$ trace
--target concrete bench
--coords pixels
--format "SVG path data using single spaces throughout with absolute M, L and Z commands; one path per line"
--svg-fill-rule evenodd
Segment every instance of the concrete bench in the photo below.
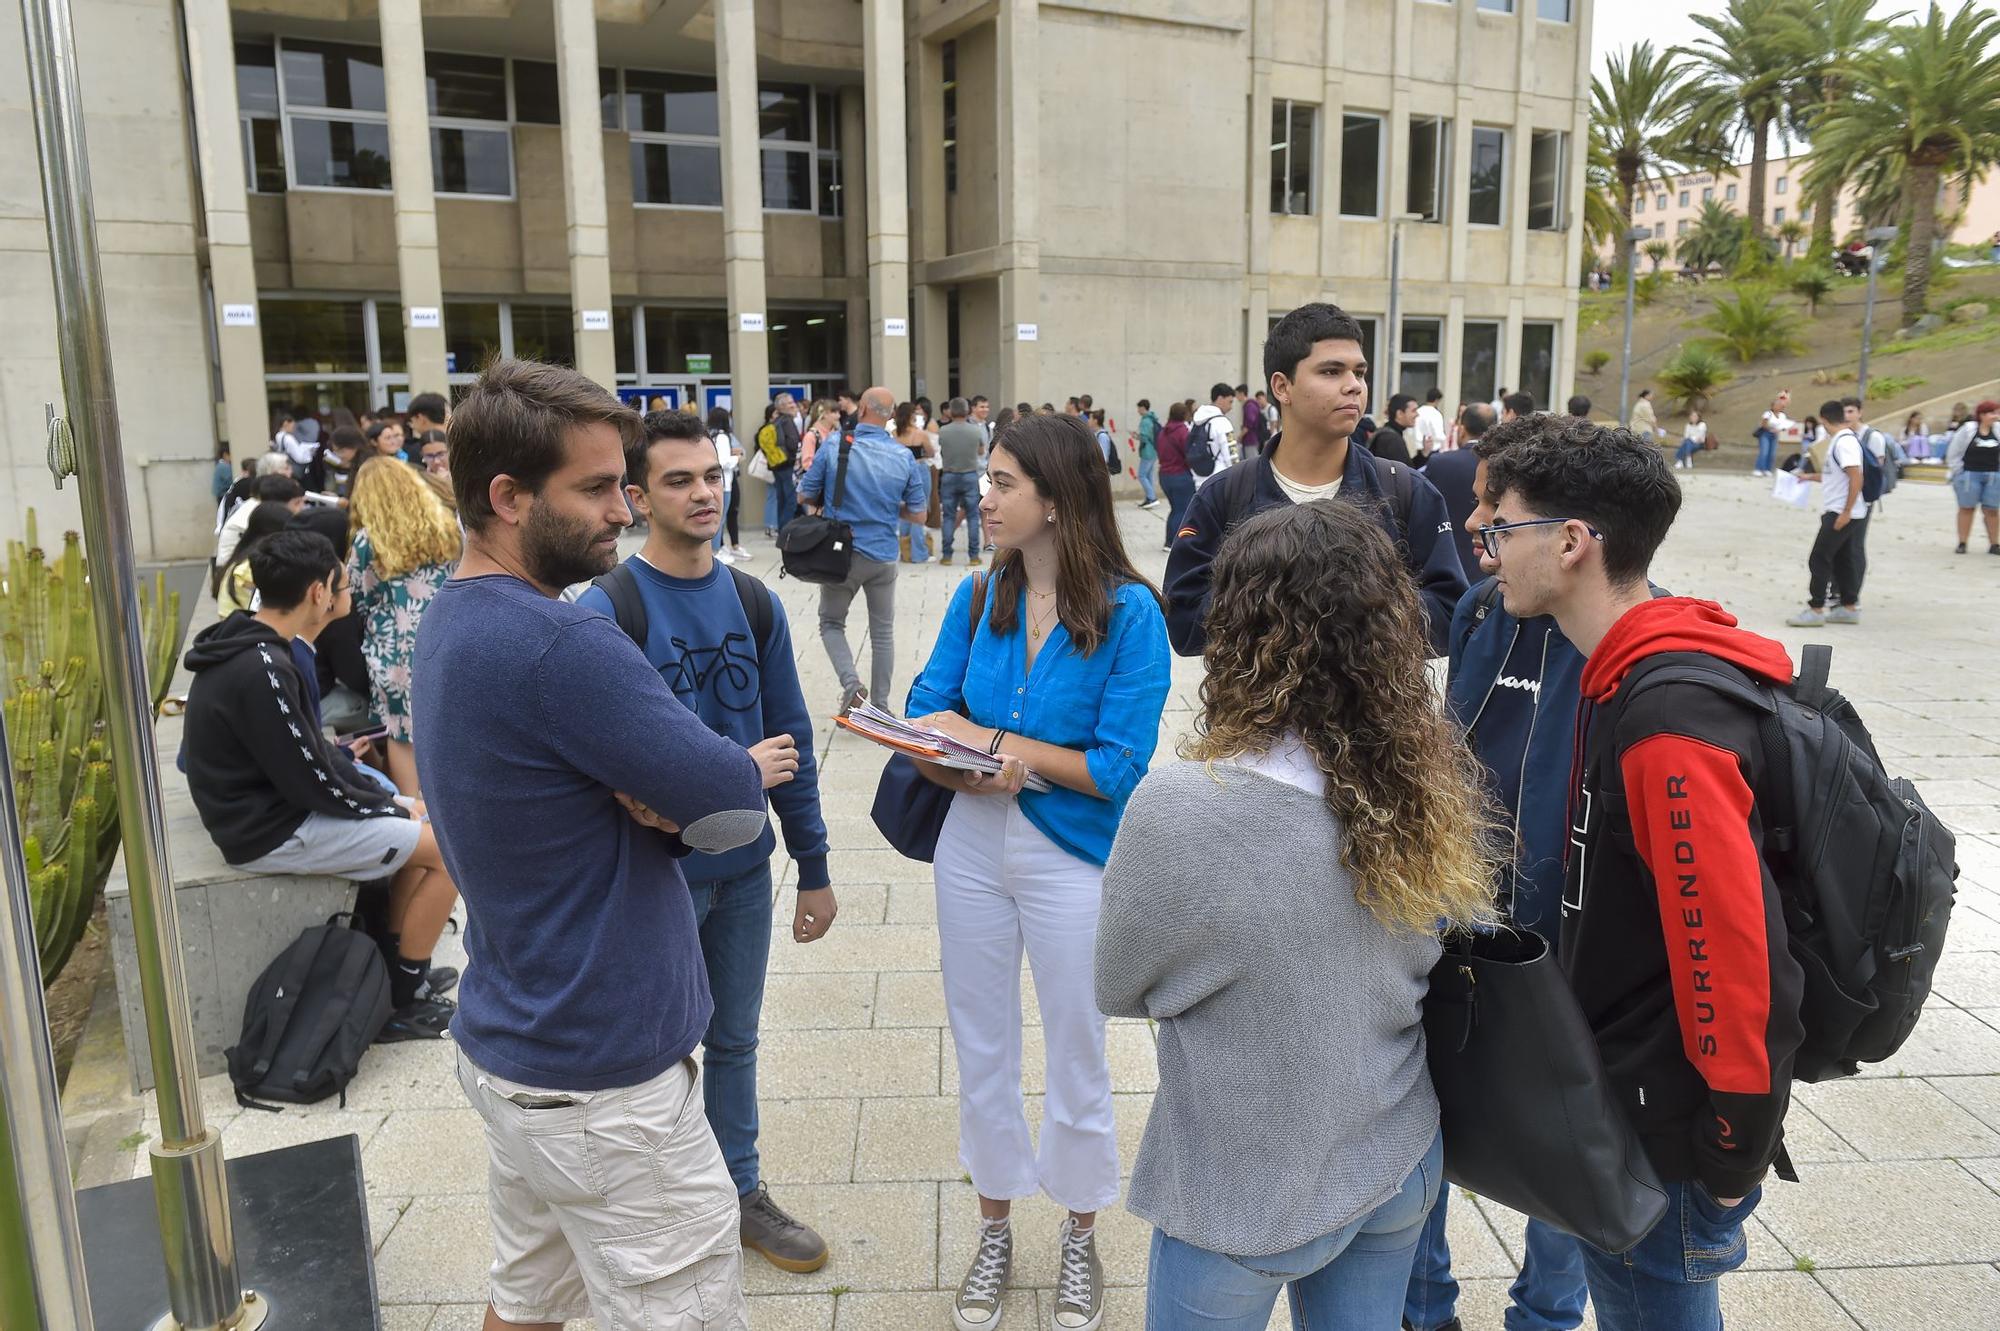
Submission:
M 204 1076 L 226 1072 L 225 1050 L 238 1042 L 247 993 L 259 974 L 301 931 L 355 905 L 357 883 L 337 877 L 251 874 L 227 864 L 200 822 L 184 777 L 172 761 L 180 746 L 181 720 L 163 719 L 157 729 L 169 855 L 175 879 L 173 897 L 178 918 L 198 1073 Z M 122 854 L 105 889 L 120 1017 L 133 1085 L 139 1093 L 152 1089 L 153 1077 L 139 981 L 131 905 Z

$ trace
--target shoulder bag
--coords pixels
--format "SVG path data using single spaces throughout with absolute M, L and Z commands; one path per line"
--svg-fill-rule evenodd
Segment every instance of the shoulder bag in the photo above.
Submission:
M 1609 1083 L 1592 1033 L 1544 938 L 1530 931 L 1505 929 L 1491 933 L 1456 931 L 1445 936 L 1443 954 L 1432 972 L 1423 1017 L 1431 1078 L 1439 1099 L 1446 1179 L 1617 1255 L 1633 1248 L 1665 1214 L 1668 1196 Z
M 871 811 L 872 820 L 890 846 L 904 857 L 927 863 L 933 861 L 938 839 L 955 793 L 926 779 L 912 758 L 899 753 L 891 756 L 883 771 Z M 983 575 L 975 574 L 968 643 L 974 641 L 985 607 L 987 584 Z
M 819 514 L 805 513 L 784 523 L 775 539 L 781 558 L 781 574 L 816 584 L 838 584 L 847 580 L 853 559 L 853 534 L 851 525 L 832 516 L 844 502 L 846 476 L 853 445 L 853 435 L 844 435 L 840 444 L 831 495 Z

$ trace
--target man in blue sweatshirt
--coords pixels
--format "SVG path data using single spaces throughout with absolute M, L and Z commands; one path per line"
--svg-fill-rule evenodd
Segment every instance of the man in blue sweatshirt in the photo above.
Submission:
M 466 554 L 424 614 L 414 655 L 413 728 L 437 841 L 456 880 L 466 884 L 468 965 L 453 1026 L 460 1085 L 485 1124 L 492 1247 L 487 1323 L 559 1329 L 565 1319 L 595 1316 L 598 1326 L 712 1327 L 745 1325 L 737 1193 L 705 1117 L 694 1051 L 713 1013 L 691 898 L 677 863 L 692 852 L 722 853 L 756 840 L 766 829 L 765 773 L 749 752 L 700 723 L 611 619 L 559 599 L 561 588 L 609 571 L 630 513 L 624 497 L 625 446 L 639 437 L 639 417 L 598 385 L 567 367 L 506 360 L 491 365 L 452 415 L 447 431 Z
M 1560 937 L 1568 792 L 1584 659 L 1548 615 L 1520 621 L 1506 611 L 1492 576 L 1473 586 L 1457 604 L 1449 632 L 1448 700 L 1512 825 L 1515 854 L 1498 883 L 1499 899 L 1516 925 L 1541 935 L 1554 947 Z M 1528 1220 L 1523 1265 L 1503 1318 L 1505 1331 L 1567 1331 L 1580 1325 L 1586 1300 L 1584 1268 L 1577 1240 L 1536 1220 Z M 1406 1302 L 1404 1326 L 1412 1331 L 1457 1331 L 1457 1282 L 1452 1278 L 1445 1223 L 1448 1188 L 1441 1191 L 1418 1248 Z M 1465 525 L 1473 537 L 1494 518 L 1485 485 L 1489 461 L 1514 443 L 1537 434 L 1534 417 L 1521 417 L 1485 430 L 1471 447 L 1477 460 L 1471 488 L 1476 502 Z
M 802 694 L 783 605 L 761 580 L 715 559 L 714 538 L 722 517 L 723 468 L 701 422 L 680 412 L 656 412 L 645 417 L 643 437 L 626 451 L 627 498 L 650 528 L 644 548 L 581 595 L 577 604 L 611 615 L 636 639 L 673 693 L 712 730 L 769 762 L 785 778 L 769 792 L 799 874 L 792 938 L 804 944 L 822 937 L 836 916 L 812 743 L 812 720 Z M 771 939 L 775 837 L 767 826 L 756 840 L 721 854 L 691 854 L 684 863 L 715 1010 L 703 1039 L 707 1114 L 741 1199 L 743 1244 L 785 1271 L 817 1271 L 829 1257 L 824 1239 L 777 1206 L 760 1180 L 756 1081 L 758 1032 Z

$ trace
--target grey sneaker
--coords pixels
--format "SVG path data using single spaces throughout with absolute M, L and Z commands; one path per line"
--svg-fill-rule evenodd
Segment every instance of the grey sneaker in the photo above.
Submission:
M 1104 1290 L 1102 1266 L 1095 1247 L 1094 1229 L 1080 1237 L 1076 1236 L 1074 1217 L 1065 1216 L 1062 1227 L 1059 1258 L 1059 1271 L 1054 1310 L 1054 1324 L 1058 1331 L 1097 1331 L 1103 1320 Z
M 1861 618 L 1858 608 L 1836 607 L 1829 610 L 1825 616 L 1825 623 L 1832 624 L 1859 625 Z
M 784 1211 L 770 1198 L 767 1188 L 760 1183 L 753 1192 L 741 1198 L 740 1238 L 744 1248 L 758 1253 L 779 1269 L 801 1274 L 817 1271 L 828 1261 L 828 1246 L 819 1234 Z
M 977 1252 L 954 1299 L 953 1322 L 958 1331 L 989 1331 L 999 1325 L 1004 1310 L 1002 1300 L 1011 1272 L 1012 1250 L 1011 1223 L 995 1227 L 982 1222 L 979 1229 Z
M 1826 624 L 1826 617 L 1823 612 L 1809 606 L 1787 618 L 1786 625 L 1794 627 L 1818 627 Z

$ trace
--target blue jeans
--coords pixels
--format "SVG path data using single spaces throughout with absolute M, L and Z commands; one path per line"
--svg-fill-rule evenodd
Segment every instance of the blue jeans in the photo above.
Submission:
M 791 520 L 797 510 L 795 469 L 790 466 L 772 469 L 772 480 L 767 488 L 767 498 L 765 510 L 765 527 L 772 529 L 779 528 Z
M 1156 457 L 1142 454 L 1138 466 L 1138 476 L 1145 502 L 1149 504 L 1157 502 L 1158 497 L 1154 482 L 1157 465 Z
M 1754 470 L 1762 472 L 1771 472 L 1775 467 L 1776 434 L 1767 430 L 1758 430 L 1755 436 L 1757 443 Z
M 1676 463 L 1689 462 L 1702 449 L 1702 445 L 1691 438 L 1683 438 L 1676 452 Z
M 1196 487 L 1193 475 L 1188 472 L 1161 474 L 1160 482 L 1166 496 L 1168 505 L 1164 545 L 1171 547 L 1181 527 L 1185 513 L 1194 496 Z
M 1280 1289 L 1289 1289 L 1293 1328 L 1317 1331 L 1383 1331 L 1397 1326 L 1413 1258 L 1427 1213 L 1441 1191 L 1443 1145 L 1439 1136 L 1393 1197 L 1345 1228 L 1282 1254 L 1256 1257 L 1234 1257 L 1196 1247 L 1155 1231 L 1151 1245 L 1146 1314 L 1146 1331 L 1264 1331 Z
M 1510 1291 L 1511 1302 L 1502 1319 L 1506 1331 L 1572 1331 L 1581 1324 L 1586 1295 L 1581 1241 L 1532 1218 L 1526 1226 L 1524 1264 Z M 1446 1237 L 1448 1188 L 1430 1213 L 1416 1257 L 1404 1307 L 1403 1318 L 1418 1331 L 1431 1331 L 1454 1318 L 1459 1287 L 1450 1270 L 1451 1257 Z
M 979 511 L 980 498 L 977 471 L 962 472 L 943 472 L 940 476 L 940 494 L 942 513 L 942 557 L 948 561 L 953 555 L 953 543 L 959 521 L 959 509 L 963 506 L 968 530 L 967 542 L 970 559 L 978 559 L 981 548 L 981 523 Z
M 1579 1244 L 1599 1331 L 1724 1331 L 1717 1282 L 1721 1276 L 1742 1266 L 1748 1255 L 1743 1226 L 1761 1198 L 1761 1188 L 1755 1189 L 1733 1208 L 1721 1208 L 1699 1182 L 1667 1184 L 1669 1207 L 1659 1223 L 1631 1252 L 1611 1256 L 1587 1244 Z
M 758 1032 L 765 987 L 773 914 L 773 882 L 768 862 L 735 877 L 688 884 L 715 1007 L 703 1039 L 705 1112 L 740 1196 L 755 1190 L 759 1181 L 757 1078 Z

